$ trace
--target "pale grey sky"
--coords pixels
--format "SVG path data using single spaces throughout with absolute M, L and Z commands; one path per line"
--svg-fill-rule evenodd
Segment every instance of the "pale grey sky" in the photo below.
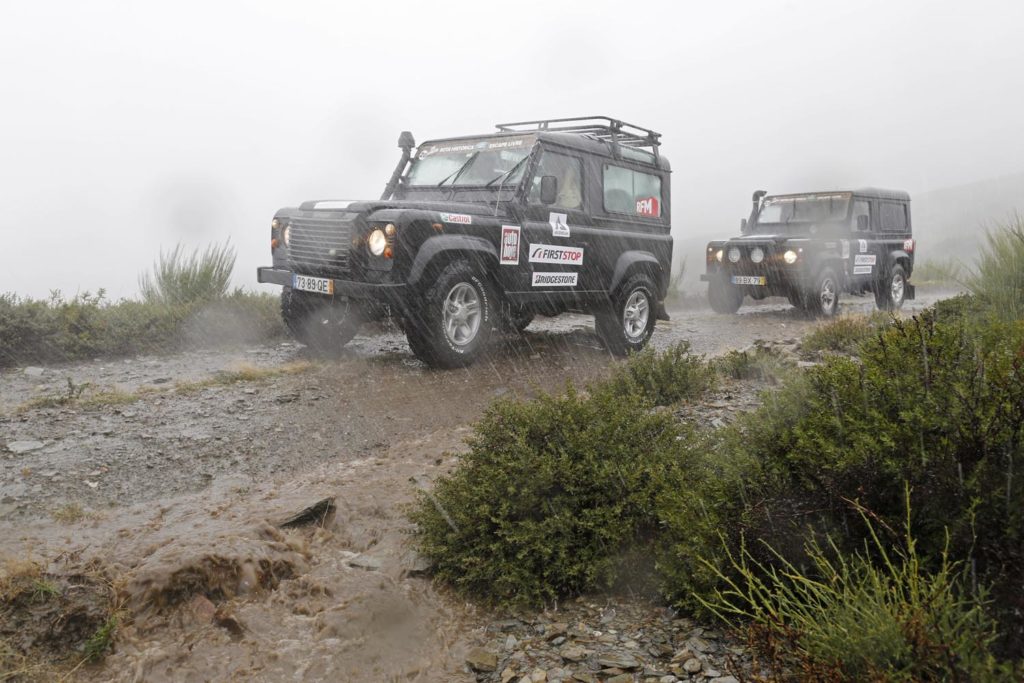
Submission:
M 54 287 L 68 294 L 105 287 L 114 296 L 134 295 L 138 273 L 179 240 L 200 246 L 229 238 L 238 249 L 237 284 L 255 286 L 254 268 L 268 261 L 268 223 L 276 208 L 312 198 L 377 198 L 396 161 L 398 131 L 409 128 L 420 139 L 490 131 L 497 121 L 604 113 L 663 132 L 664 152 L 672 161 L 675 236 L 734 233 L 754 188 L 791 191 L 869 184 L 916 192 L 1024 171 L 1024 40 L 1024 1 L 959 2 L 890 1 L 630 2 L 288 2 L 37 0 L 0 9 L 0 199 L 0 290 L 41 297 Z

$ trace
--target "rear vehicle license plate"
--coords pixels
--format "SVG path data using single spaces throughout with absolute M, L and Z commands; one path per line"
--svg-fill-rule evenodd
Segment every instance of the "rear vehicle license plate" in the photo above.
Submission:
M 292 281 L 292 285 L 293 289 L 304 291 L 331 295 L 334 293 L 333 286 L 333 280 L 326 278 L 322 278 L 293 274 Z
M 762 276 L 731 276 L 731 283 L 738 285 L 758 285 L 762 286 L 766 285 L 766 277 Z

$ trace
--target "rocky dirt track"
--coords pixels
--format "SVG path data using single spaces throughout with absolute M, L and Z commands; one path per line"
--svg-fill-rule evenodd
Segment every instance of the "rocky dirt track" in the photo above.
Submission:
M 122 587 L 128 621 L 103 667 L 84 667 L 75 674 L 87 680 L 475 680 L 642 680 L 709 679 L 720 677 L 736 646 L 657 606 L 595 598 L 563 606 L 559 612 L 510 620 L 480 613 L 430 585 L 407 541 L 409 528 L 401 509 L 418 489 L 454 464 L 471 424 L 495 397 L 525 397 L 602 377 L 614 361 L 601 349 L 587 316 L 535 320 L 524 335 L 499 339 L 486 361 L 466 370 L 432 371 L 414 359 L 399 332 L 383 328 L 364 331 L 337 360 L 317 360 L 296 344 L 8 370 L 0 376 L 0 559 L 34 559 L 56 571 L 97 558 Z M 715 355 L 764 340 L 790 346 L 815 324 L 785 305 L 771 301 L 723 318 L 705 310 L 676 311 L 654 334 L 656 348 L 688 339 L 695 353 Z M 336 501 L 333 517 L 311 527 L 280 529 L 278 522 L 325 497 Z M 710 402 L 706 419 L 756 405 L 756 386 L 727 391 Z M 935 299 L 927 298 L 908 307 L 912 312 Z M 854 303 L 845 310 L 869 310 L 866 303 Z

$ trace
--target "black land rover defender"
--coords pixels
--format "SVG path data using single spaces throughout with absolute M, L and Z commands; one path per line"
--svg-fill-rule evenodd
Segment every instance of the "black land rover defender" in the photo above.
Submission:
M 914 253 L 909 195 L 905 192 L 866 188 L 858 190 L 770 196 L 763 191 L 754 192 L 751 216 L 741 221 L 741 237 L 707 244 L 706 272 L 701 279 L 709 283 L 708 295 L 711 306 L 718 313 L 735 314 L 747 294 L 758 300 L 770 296 L 786 296 L 794 306 L 815 315 L 832 316 L 837 312 L 840 292 L 862 295 L 871 291 L 880 310 L 898 310 L 907 299 L 914 299 L 914 287 L 908 281 L 913 271 Z
M 499 124 L 497 133 L 425 142 L 415 151 L 412 135 L 404 131 L 398 141 L 403 154 L 379 201 L 311 201 L 276 212 L 271 225 L 272 266 L 258 268 L 258 281 L 283 285 L 282 314 L 287 327 L 301 341 L 321 351 L 337 350 L 354 336 L 363 322 L 391 315 L 402 325 L 414 355 L 433 366 L 456 367 L 471 364 L 481 353 L 495 326 L 522 331 L 536 314 L 553 315 L 570 310 L 595 314 L 597 333 L 613 354 L 642 349 L 652 334 L 656 318 L 666 319 L 663 304 L 670 276 L 672 241 L 670 234 L 670 166 L 659 153 L 659 133 L 604 117 Z

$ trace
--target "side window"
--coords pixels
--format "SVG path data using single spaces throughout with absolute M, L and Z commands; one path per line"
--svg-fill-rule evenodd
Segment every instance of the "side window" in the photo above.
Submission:
M 661 179 L 658 175 L 649 174 L 617 166 L 605 164 L 603 178 L 604 207 L 607 212 L 650 218 L 661 217 Z
M 534 175 L 528 199 L 532 203 L 540 203 L 540 180 L 543 175 L 553 176 L 558 179 L 558 189 L 555 204 L 558 208 L 577 209 L 582 206 L 582 163 L 580 159 L 565 155 L 547 151 L 543 151 L 536 171 Z
M 870 202 L 865 200 L 854 200 L 853 209 L 852 225 L 855 231 L 870 231 L 872 226 L 870 207 Z M 859 216 L 866 216 L 866 227 L 862 229 L 857 227 L 861 221 Z
M 892 202 L 882 202 L 880 206 L 881 218 L 881 227 L 883 231 L 896 232 L 900 232 L 905 231 L 907 226 L 906 215 L 906 207 L 904 204 Z

